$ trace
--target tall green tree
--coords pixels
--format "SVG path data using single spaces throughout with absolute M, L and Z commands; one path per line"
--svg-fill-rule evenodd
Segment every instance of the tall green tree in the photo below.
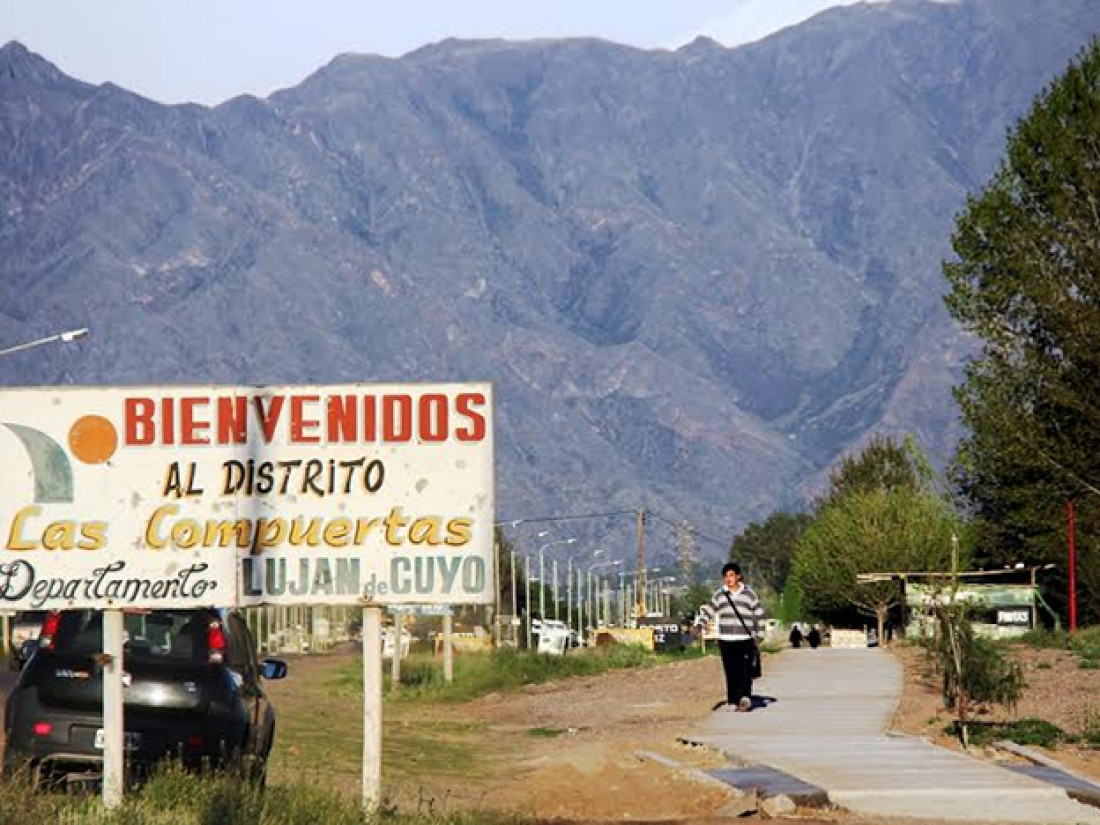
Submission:
M 889 610 L 901 602 L 901 583 L 891 574 L 949 570 L 951 561 L 952 536 L 959 528 L 958 521 L 948 502 L 930 490 L 903 487 L 898 489 L 855 490 L 835 499 L 820 511 L 800 541 L 792 572 L 807 607 L 814 612 L 831 611 L 851 607 L 876 620 L 880 639 L 884 638 L 884 625 Z M 860 583 L 859 574 L 882 574 L 881 580 Z
M 956 258 L 943 266 L 951 289 L 945 300 L 951 314 L 982 341 L 981 353 L 968 365 L 964 384 L 955 391 L 969 435 L 961 444 L 952 472 L 963 500 L 977 518 L 980 562 L 1064 561 L 1066 541 L 1066 502 L 1071 499 L 1092 516 L 1079 519 L 1083 582 L 1100 586 L 1100 512 L 1100 293 L 1100 41 L 1094 41 L 1037 100 L 1009 137 L 1005 160 L 984 191 L 968 200 L 951 239 Z M 1081 605 L 1093 621 L 1099 617 L 1094 599 Z
M 930 482 L 930 472 L 927 461 L 913 440 L 909 437 L 903 443 L 886 436 L 877 435 L 862 450 L 844 457 L 839 466 L 830 473 L 829 488 L 816 505 L 820 509 L 853 492 L 880 490 L 886 491 L 919 489 L 923 484 Z
M 762 523 L 751 522 L 731 543 L 730 559 L 743 565 L 751 574 L 753 584 L 765 586 L 776 594 L 783 592 L 799 540 L 812 521 L 812 516 L 805 513 L 790 513 L 778 511 L 773 513 Z

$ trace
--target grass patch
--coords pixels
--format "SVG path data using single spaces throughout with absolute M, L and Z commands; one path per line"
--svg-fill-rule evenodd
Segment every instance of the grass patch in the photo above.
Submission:
M 356 799 L 315 785 L 297 784 L 270 788 L 265 792 L 229 775 L 197 775 L 169 766 L 137 791 L 128 794 L 119 808 L 107 812 L 96 793 L 72 794 L 36 790 L 26 779 L 17 779 L 0 783 L 0 825 L 78 825 L 207 825 L 212 822 L 221 825 L 520 825 L 525 819 L 491 813 L 404 813 L 386 805 L 370 815 L 363 811 Z
M 1082 726 L 1082 730 L 1080 740 L 1086 744 L 1093 747 L 1100 747 L 1100 709 L 1091 707 L 1085 710 Z
M 1068 734 L 1056 725 L 1042 719 L 1028 718 L 1006 723 L 991 723 L 973 722 L 968 725 L 970 743 L 979 747 L 992 744 L 997 741 L 1006 740 L 1022 745 L 1052 748 L 1068 740 Z M 950 735 L 958 737 L 957 723 L 952 722 L 944 731 Z
M 269 764 L 269 777 L 273 783 L 301 783 L 321 785 L 354 794 L 360 789 L 363 732 L 361 678 L 357 694 L 347 673 L 349 662 L 361 668 L 358 659 L 327 660 L 322 657 L 297 664 L 290 682 L 272 686 L 273 702 L 277 709 L 275 745 Z M 388 701 L 383 713 L 383 786 L 420 787 L 440 778 L 461 776 L 473 778 L 487 775 L 490 756 L 483 745 L 482 725 L 453 719 L 437 720 L 403 712 Z
M 1063 630 L 1035 629 L 1027 632 L 1018 637 L 1017 642 L 1038 649 L 1069 649 L 1069 634 Z
M 490 693 L 507 691 L 571 676 L 593 675 L 615 669 L 648 667 L 684 658 L 690 658 L 692 654 L 655 654 L 635 645 L 613 645 L 608 647 L 572 652 L 564 656 L 549 656 L 525 651 L 501 650 L 486 654 L 470 654 L 456 657 L 454 667 L 454 681 L 448 684 L 443 678 L 441 662 L 428 655 L 410 655 L 402 666 L 400 690 L 393 691 L 388 679 L 383 687 L 390 701 L 401 703 L 422 701 L 439 702 L 464 702 Z M 330 682 L 331 688 L 356 697 L 362 693 L 362 662 L 356 659 L 343 666 Z

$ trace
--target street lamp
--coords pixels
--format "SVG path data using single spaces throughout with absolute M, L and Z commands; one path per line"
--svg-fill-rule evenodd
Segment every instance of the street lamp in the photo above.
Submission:
M 593 572 L 596 568 L 608 566 L 617 566 L 622 564 L 622 560 L 610 560 L 596 563 L 589 566 L 587 574 L 589 594 L 592 602 L 592 615 L 594 619 L 593 627 L 598 626 L 600 613 L 599 604 L 599 588 L 593 588 Z M 607 605 L 605 603 L 604 608 L 604 618 L 606 624 L 609 617 L 608 616 Z M 596 579 L 597 584 L 602 580 Z
M 540 614 L 541 618 L 545 619 L 545 580 L 544 553 L 547 548 L 561 544 L 571 544 L 576 542 L 576 538 L 569 538 L 546 543 L 540 546 L 539 553 L 539 569 L 540 591 Z M 549 531 L 544 531 L 539 535 L 543 535 Z
M 13 346 L 0 350 L 0 356 L 6 355 L 33 348 L 46 344 L 55 342 L 70 343 L 85 337 L 91 332 L 88 328 L 81 328 L 62 332 L 42 338 Z

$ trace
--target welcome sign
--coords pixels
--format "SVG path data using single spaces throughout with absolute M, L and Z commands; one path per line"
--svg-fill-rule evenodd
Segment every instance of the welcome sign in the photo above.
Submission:
M 154 387 L 9 389 L 0 394 L 0 609 L 217 606 L 268 604 L 455 604 L 492 602 L 493 442 L 491 388 L 486 384 L 261 387 Z

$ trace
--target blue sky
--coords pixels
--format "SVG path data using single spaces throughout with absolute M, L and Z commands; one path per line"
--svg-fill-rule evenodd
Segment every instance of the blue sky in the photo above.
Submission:
M 92 83 L 110 81 L 159 101 L 217 103 L 243 92 L 265 95 L 278 88 L 294 85 L 339 53 L 356 52 L 396 56 L 446 37 L 502 37 L 516 39 L 543 37 L 594 36 L 647 48 L 674 48 L 703 33 L 730 46 L 752 41 L 834 5 L 846 5 L 854 0 L 404 0 L 386 3 L 371 0 L 32 0 L 5 0 L 0 22 L 0 43 L 17 39 L 73 76 Z

